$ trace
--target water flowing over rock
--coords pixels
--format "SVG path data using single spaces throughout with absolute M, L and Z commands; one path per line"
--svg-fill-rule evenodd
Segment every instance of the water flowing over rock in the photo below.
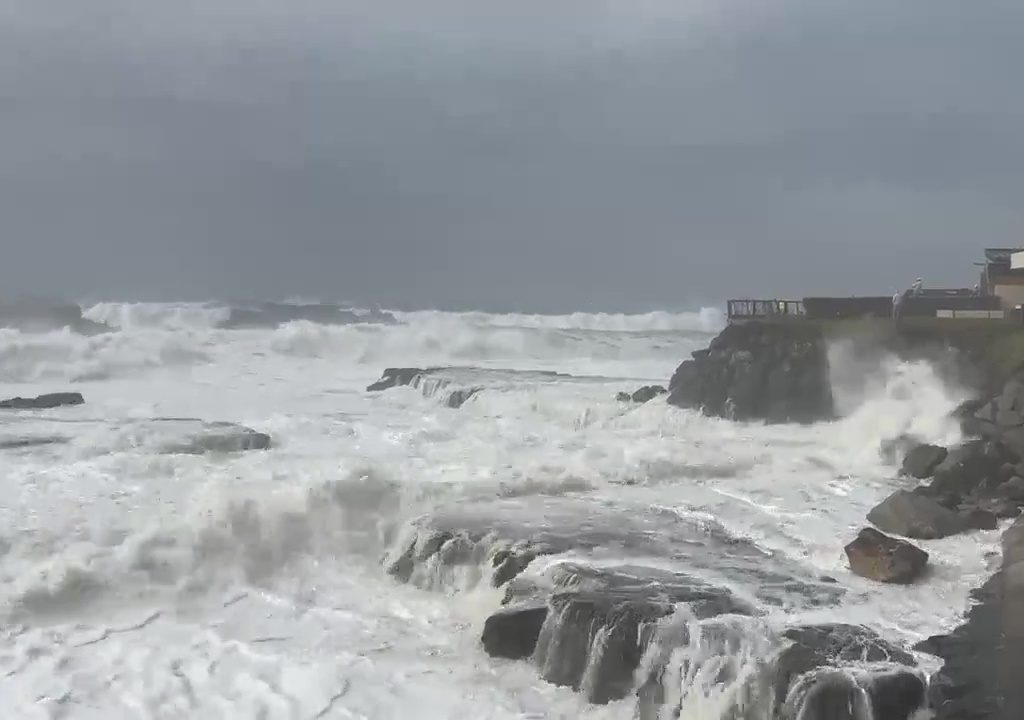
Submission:
M 856 539 L 845 547 L 845 551 L 853 572 L 864 577 L 886 583 L 908 584 L 919 578 L 924 571 L 929 557 L 927 553 L 908 542 L 889 537 L 871 527 L 861 530 Z
M 449 390 L 455 381 L 440 374 L 443 369 L 437 368 L 426 369 L 416 368 L 386 368 L 379 380 L 367 387 L 367 392 L 379 392 L 393 388 L 406 386 L 420 389 L 425 396 L 433 397 L 443 393 L 444 397 L 443 403 L 447 408 L 458 409 L 484 389 L 478 386 L 465 387 Z
M 835 413 L 829 378 L 829 368 L 826 344 L 820 330 L 814 325 L 782 324 L 774 325 L 754 322 L 729 326 L 712 341 L 708 349 L 696 352 L 677 369 L 669 384 L 669 403 L 682 408 L 698 409 L 708 415 L 744 421 L 755 420 L 808 423 L 833 418 Z
M 0 401 L 0 409 L 50 409 L 58 407 L 80 405 L 84 403 L 84 398 L 80 393 L 72 392 L 54 393 L 41 395 L 34 398 L 27 398 L 17 397 Z

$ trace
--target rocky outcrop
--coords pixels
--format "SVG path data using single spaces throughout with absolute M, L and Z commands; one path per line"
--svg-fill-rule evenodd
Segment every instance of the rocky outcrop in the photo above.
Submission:
M 84 398 L 80 393 L 72 392 L 54 393 L 41 395 L 34 398 L 27 398 L 17 397 L 0 401 L 0 409 L 49 409 L 59 407 L 80 405 L 84 403 Z
M 865 717 L 880 720 L 906 720 L 925 705 L 927 683 L 922 674 L 915 669 L 916 662 L 908 652 L 889 643 L 861 625 L 829 624 L 793 628 L 783 635 L 792 642 L 777 658 L 774 671 L 776 707 L 774 717 L 790 720 L 810 719 L 860 720 Z M 876 669 L 866 673 L 850 672 L 850 663 L 873 663 Z
M 829 369 L 826 344 L 819 328 L 811 324 L 775 324 L 750 323 L 730 325 L 712 341 L 708 349 L 693 353 L 693 357 L 680 365 L 670 381 L 668 402 L 678 407 L 700 410 L 708 415 L 744 421 L 759 420 L 776 423 L 789 422 L 809 423 L 833 418 L 835 413 L 829 378 Z
M 866 528 L 861 530 L 856 539 L 844 548 L 851 568 L 855 574 L 884 583 L 908 584 L 913 582 L 923 574 L 929 558 L 927 553 L 908 542 L 890 537 L 872 528 Z
M 948 635 L 933 637 L 921 644 L 917 649 L 943 658 L 944 664 L 932 679 L 928 695 L 937 720 L 1015 720 L 1024 706 L 1024 639 L 1024 519 L 1019 519 L 1003 536 L 1001 569 L 984 585 L 972 593 L 975 603 L 968 613 L 966 622 Z
M 959 533 L 968 529 L 968 523 L 957 514 L 941 505 L 933 499 L 923 494 L 910 491 L 900 490 L 892 494 L 869 512 L 868 520 L 885 532 L 916 539 L 938 539 Z
M 493 657 L 520 660 L 528 658 L 533 654 L 548 613 L 547 603 L 530 603 L 502 609 L 489 616 L 486 620 L 481 639 L 485 651 Z
M 434 397 L 443 394 L 443 405 L 449 408 L 458 409 L 484 389 L 477 386 L 449 389 L 453 383 L 451 379 L 441 376 L 438 368 L 386 368 L 379 380 L 367 387 L 367 392 L 379 392 L 393 388 L 406 386 L 420 389 L 426 397 Z
M 592 703 L 605 703 L 635 695 L 638 720 L 683 716 L 680 687 L 699 691 L 698 682 L 730 687 L 722 717 L 752 718 L 744 708 L 772 709 L 772 718 L 811 718 L 818 709 L 850 708 L 844 698 L 879 720 L 907 720 L 925 698 L 925 683 L 911 655 L 860 626 L 818 625 L 768 629 L 752 600 L 767 606 L 823 607 L 835 603 L 844 591 L 780 556 L 765 564 L 763 550 L 711 523 L 682 521 L 673 513 L 637 512 L 637 508 L 552 497 L 534 502 L 466 503 L 422 517 L 403 531 L 383 562 L 397 580 L 429 588 L 448 589 L 482 581 L 505 588 L 504 600 L 485 622 L 479 641 L 491 656 L 531 662 L 540 676 L 550 683 L 575 689 Z M 721 566 L 728 557 L 731 590 L 696 577 Z M 556 556 L 602 557 L 604 548 L 613 548 L 620 564 L 594 566 Z M 693 572 L 674 571 L 658 566 L 679 561 Z M 865 714 L 825 716 L 861 720 Z M 739 657 L 750 669 L 733 667 Z M 679 664 L 679 649 L 688 660 Z
M 946 459 L 948 452 L 946 448 L 939 446 L 927 444 L 920 444 L 910 450 L 906 455 L 902 463 L 901 474 L 919 479 L 930 478 L 939 465 Z
M 621 392 L 617 394 L 616 399 L 620 402 L 630 402 L 640 404 L 644 404 L 655 398 L 668 393 L 665 388 L 659 385 L 648 385 L 640 388 L 632 393 Z
M 419 379 L 430 371 L 420 368 L 386 368 L 383 373 L 381 378 L 366 388 L 367 392 L 378 392 L 396 387 L 407 386 L 414 386 Z

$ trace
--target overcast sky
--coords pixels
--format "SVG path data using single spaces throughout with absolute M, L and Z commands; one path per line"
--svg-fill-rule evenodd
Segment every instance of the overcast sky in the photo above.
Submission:
M 678 308 L 740 295 L 762 296 L 865 292 L 888 294 L 922 274 L 928 284 L 972 285 L 982 247 L 1024 245 L 1024 2 L 1017 0 L 306 0 L 0 0 L 0 294 L 30 291 L 93 299 L 281 298 L 295 295 L 400 306 L 543 310 Z

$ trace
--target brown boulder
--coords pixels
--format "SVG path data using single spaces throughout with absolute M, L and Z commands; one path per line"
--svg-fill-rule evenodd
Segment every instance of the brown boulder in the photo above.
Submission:
M 890 537 L 872 528 L 863 528 L 855 540 L 846 546 L 845 550 L 851 569 L 855 574 L 884 583 L 910 584 L 923 573 L 929 557 L 927 553 L 908 542 Z

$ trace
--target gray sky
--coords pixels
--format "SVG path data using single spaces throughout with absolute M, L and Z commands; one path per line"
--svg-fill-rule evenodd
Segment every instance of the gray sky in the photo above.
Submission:
M 278 0 L 88 0 L 0 0 L 0 290 L 110 299 L 276 298 L 297 295 L 395 305 L 529 310 L 678 308 L 732 296 L 868 292 L 887 294 L 921 274 L 932 284 L 972 285 L 981 247 L 1024 245 L 1024 3 L 1019 0 Z

